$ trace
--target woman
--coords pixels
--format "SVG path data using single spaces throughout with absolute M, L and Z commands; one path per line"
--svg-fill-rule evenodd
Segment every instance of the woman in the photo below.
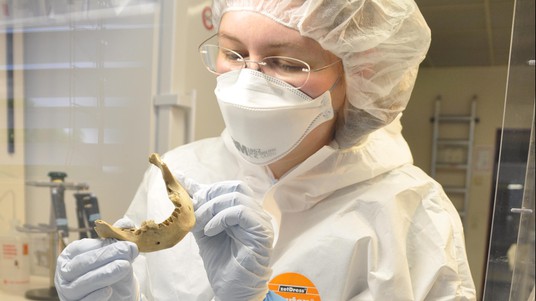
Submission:
M 400 115 L 408 102 L 418 69 L 430 43 L 429 29 L 413 1 L 321 1 L 220 1 L 213 3 L 214 24 L 219 24 L 218 33 L 198 48 L 208 70 L 218 76 L 215 92 L 226 126 L 221 137 L 199 141 L 165 153 L 164 160 L 193 197 L 197 223 L 191 234 L 173 248 L 139 255 L 135 245 L 127 242 L 84 240 L 71 243 L 58 259 L 56 286 L 63 300 L 135 300 L 140 297 L 154 300 L 370 300 L 475 300 L 475 291 L 466 257 L 462 226 L 457 212 L 439 185 L 411 163 L 411 153 L 401 134 Z M 165 220 L 172 209 L 158 168 L 150 168 L 121 224 L 139 224 L 146 219 Z

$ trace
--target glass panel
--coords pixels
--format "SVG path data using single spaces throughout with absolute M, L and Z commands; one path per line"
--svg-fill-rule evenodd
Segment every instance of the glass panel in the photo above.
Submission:
M 535 267 L 535 198 L 534 190 L 535 186 L 535 161 L 534 124 L 533 124 L 530 141 L 529 152 L 529 156 L 527 166 L 527 175 L 525 181 L 525 189 L 521 208 L 516 210 L 512 209 L 516 213 L 520 213 L 520 218 L 518 239 L 516 245 L 511 251 L 514 252 L 512 284 L 510 294 L 510 300 L 529 300 L 529 295 L 534 293 Z
M 0 133 L 0 235 L 26 236 L 30 241 L 31 274 L 45 277 L 52 282 L 56 244 L 49 245 L 47 234 L 57 229 L 65 233 L 65 242 L 92 235 L 90 222 L 99 217 L 113 222 L 122 216 L 134 195 L 148 164 L 147 158 L 153 147 L 153 97 L 155 93 L 159 36 L 160 0 L 113 1 L 109 0 L 9 0 L 0 2 L 0 111 L 1 130 L 8 120 L 8 130 Z M 66 172 L 62 193 L 57 191 L 49 172 Z M 21 232 L 7 231 L 13 219 L 26 224 L 17 228 Z M 0 283 L 0 299 L 3 300 L 2 287 Z
M 55 256 L 51 250 L 58 249 L 57 234 L 51 235 L 51 244 L 46 233 L 70 230 L 64 241 L 69 242 L 91 233 L 91 225 L 96 211 L 103 220 L 113 222 L 123 216 L 135 194 L 145 172 L 149 166 L 148 155 L 155 151 L 164 152 L 186 141 L 219 135 L 224 127 L 213 95 L 214 77 L 208 75 L 197 58 L 197 46 L 203 39 L 214 34 L 210 16 L 210 0 L 169 1 L 153 0 L 0 0 L 0 235 L 22 236 L 29 232 L 33 275 L 52 280 L 48 273 L 53 272 Z M 51 172 L 68 174 L 61 185 L 52 181 Z M 13 219 L 26 224 L 17 228 L 22 231 L 10 231 Z M 0 282 L 0 300 L 4 300 L 2 286 Z M 59 186 L 67 189 L 61 193 Z
M 526 300 L 534 286 L 534 137 L 533 129 L 534 123 L 535 78 L 534 73 L 534 1 L 521 0 L 516 2 L 506 96 L 502 131 L 500 137 L 500 148 L 495 191 L 495 198 L 484 293 L 483 300 Z
M 16 28 L 24 35 L 24 70 L 25 164 L 26 180 L 31 181 L 50 181 L 48 172 L 59 171 L 67 173 L 66 182 L 85 182 L 100 201 L 100 206 L 105 218 L 115 218 L 129 203 L 145 169 L 150 147 L 151 102 L 153 94 L 155 25 L 158 7 L 154 1 L 54 1 L 41 11 L 37 5 L 26 5 L 35 9 L 36 16 L 18 17 Z M 31 223 L 48 222 L 40 219 L 50 206 L 49 189 L 29 185 L 26 191 L 27 206 L 26 217 Z M 65 201 L 68 213 L 76 213 L 73 195 L 74 189 L 65 192 Z M 74 215 L 67 218 L 71 227 L 77 224 Z M 143 163 L 138 165 L 131 162 Z

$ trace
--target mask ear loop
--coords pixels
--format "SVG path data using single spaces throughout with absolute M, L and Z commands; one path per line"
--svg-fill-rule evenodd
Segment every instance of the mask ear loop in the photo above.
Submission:
M 330 91 L 330 94 L 334 88 L 341 82 L 341 78 L 343 77 L 344 73 L 344 65 L 343 67 L 343 72 L 338 74 L 340 75 L 338 77 L 336 80 L 328 90 Z M 340 58 L 339 60 L 325 67 L 329 67 L 335 64 L 336 63 L 342 63 L 342 61 Z M 322 69 L 324 69 L 323 67 Z
M 336 80 L 330 88 L 328 89 L 330 92 L 331 93 L 334 88 L 341 82 L 341 79 L 344 73 L 343 74 L 339 74 L 338 78 Z
M 332 85 L 331 87 L 326 90 L 327 91 L 329 91 L 331 93 L 336 86 L 340 83 L 342 78 L 344 74 L 344 71 L 341 75 L 340 73 L 336 80 Z M 301 90 L 297 90 L 305 94 L 305 95 L 309 95 L 308 94 L 304 92 L 300 89 Z M 345 100 L 346 102 L 346 97 Z M 325 91 L 324 92 L 325 94 Z
M 338 144 L 335 138 L 336 138 L 336 133 L 338 129 L 342 126 L 344 126 L 344 122 L 345 116 L 344 117 L 345 105 L 346 107 L 348 101 L 346 96 L 346 94 L 344 98 L 344 102 L 342 105 L 341 110 L 340 108 L 342 114 L 339 114 L 339 111 L 333 109 L 334 118 L 336 119 L 336 125 L 333 131 L 332 138 L 332 142 L 336 142 L 338 146 Z M 343 76 L 344 76 L 344 72 L 341 72 L 338 77 L 331 87 L 328 89 L 330 93 L 331 94 L 334 88 L 340 83 Z

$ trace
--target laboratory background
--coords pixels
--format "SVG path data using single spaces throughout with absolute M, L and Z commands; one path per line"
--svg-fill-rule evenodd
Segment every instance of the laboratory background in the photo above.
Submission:
M 151 152 L 163 153 L 172 148 L 195 140 L 219 135 L 224 126 L 213 92 L 216 79 L 203 68 L 196 46 L 215 32 L 208 0 L 0 0 L 0 278 L 0 300 L 54 300 L 52 276 L 56 257 L 63 244 L 84 237 L 93 237 L 92 224 L 97 217 L 112 222 L 121 217 L 128 206 L 149 163 L 148 158 Z M 534 0 L 416 0 L 433 33 L 431 47 L 420 69 L 412 96 L 402 118 L 403 132 L 412 150 L 415 163 L 441 183 L 457 208 L 464 224 L 467 253 L 479 300 L 528 300 L 534 298 L 535 258 L 534 183 L 535 29 Z

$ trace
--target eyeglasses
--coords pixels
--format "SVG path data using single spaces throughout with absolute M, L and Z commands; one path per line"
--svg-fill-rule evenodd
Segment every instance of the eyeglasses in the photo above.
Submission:
M 203 42 L 199 47 L 199 51 L 203 63 L 211 73 L 218 75 L 235 70 L 240 70 L 244 68 L 253 68 L 256 64 L 256 69 L 267 75 L 277 78 L 291 85 L 296 89 L 302 88 L 307 82 L 312 72 L 317 72 L 328 68 L 340 62 L 340 59 L 322 67 L 312 70 L 308 63 L 302 60 L 290 57 L 282 56 L 268 56 L 259 61 L 256 61 L 245 58 L 235 51 L 227 48 L 212 44 L 206 42 L 216 36 L 213 36 Z

